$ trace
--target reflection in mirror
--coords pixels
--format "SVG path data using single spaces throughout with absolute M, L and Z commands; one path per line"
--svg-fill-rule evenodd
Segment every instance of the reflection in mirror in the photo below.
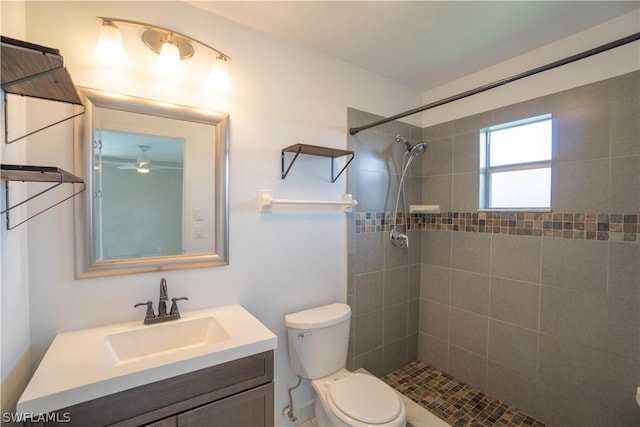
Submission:
M 204 267 L 228 264 L 227 189 L 227 115 L 102 92 L 90 89 L 79 88 L 87 109 L 84 119 L 77 122 L 75 136 L 76 171 L 83 171 L 89 190 L 76 204 L 76 241 L 77 277 L 87 277 L 182 268 Z

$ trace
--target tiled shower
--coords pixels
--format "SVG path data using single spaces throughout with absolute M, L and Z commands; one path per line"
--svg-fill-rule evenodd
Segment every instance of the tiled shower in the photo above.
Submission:
M 423 129 L 396 121 L 349 136 L 348 148 L 357 152 L 354 162 L 348 169 L 348 190 L 360 202 L 349 218 L 349 277 L 348 300 L 354 312 L 348 368 L 362 367 L 382 376 L 418 359 L 525 411 L 552 426 L 640 426 L 640 411 L 633 398 L 640 375 L 640 72 L 636 72 Z M 482 128 L 548 113 L 553 114 L 552 212 L 479 212 L 479 133 Z M 429 150 L 411 168 L 406 187 L 408 204 L 440 204 L 441 214 L 416 214 L 411 217 L 410 244 L 406 250 L 391 245 L 387 237 L 402 165 L 403 146 L 394 142 L 396 134 L 429 144 Z M 349 127 L 363 125 L 381 117 L 349 109 Z

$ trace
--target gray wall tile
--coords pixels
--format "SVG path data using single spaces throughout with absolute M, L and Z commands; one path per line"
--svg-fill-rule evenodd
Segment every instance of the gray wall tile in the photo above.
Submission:
M 492 277 L 491 282 L 490 317 L 499 320 L 522 327 L 537 331 L 539 318 L 540 296 L 540 285 Z
M 453 169 L 453 158 L 452 137 L 446 137 L 446 138 L 427 140 L 428 148 L 427 153 L 421 157 L 422 167 L 424 176 L 451 174 Z
M 381 310 L 376 311 L 361 315 L 355 317 L 355 352 L 356 358 L 365 353 L 369 352 L 374 349 L 382 346 L 383 342 L 383 311 Z
M 488 365 L 487 390 L 489 394 L 513 406 L 530 414 L 534 412 L 536 383 L 534 377 L 523 375 L 513 370 L 489 360 Z
M 607 425 L 612 426 L 636 426 L 640 425 L 640 412 L 633 399 L 628 397 L 635 395 L 636 388 L 638 384 L 637 378 L 629 374 L 639 370 L 637 360 L 629 359 L 615 355 L 606 354 L 606 387 L 604 403 L 609 410 L 608 415 Z
M 640 212 L 640 179 L 637 178 L 640 176 L 640 156 L 630 156 L 632 157 L 617 158 L 611 159 L 611 189 L 610 212 L 631 213 L 636 212 Z
M 540 334 L 539 341 L 539 372 L 540 380 L 545 384 L 556 387 L 585 399 L 596 401 L 602 401 L 606 392 L 606 375 L 605 352 L 564 339 L 545 334 Z
M 446 341 L 442 341 L 424 333 L 419 333 L 418 350 L 418 360 L 428 364 L 444 372 L 449 372 L 448 359 L 448 345 Z
M 422 250 L 421 255 L 421 262 L 424 264 L 428 264 L 446 267 L 450 267 L 451 263 L 451 243 L 452 233 L 444 231 L 428 231 L 423 233 L 421 241 L 421 246 Z
M 612 157 L 635 155 L 640 155 L 640 126 L 637 125 L 640 118 L 640 104 L 637 97 L 630 96 L 612 101 L 611 114 L 611 153 Z
M 453 123 L 452 121 L 438 124 L 428 127 L 422 129 L 422 140 L 428 142 L 432 140 L 441 138 L 450 137 L 453 135 Z
M 386 344 L 383 348 L 382 361 L 382 376 L 399 369 L 404 366 L 409 362 L 408 355 L 408 347 L 407 336 L 390 344 Z
M 541 280 L 542 284 L 573 289 L 595 291 L 604 291 L 606 287 L 606 274 L 608 246 L 607 242 L 595 241 L 560 239 L 542 239 L 542 269 Z
M 488 274 L 490 270 L 491 235 L 487 234 L 473 233 L 452 233 L 452 268 L 473 272 Z
M 487 353 L 488 329 L 488 317 L 451 307 L 450 313 L 450 331 L 449 338 L 451 344 L 485 357 Z
M 383 351 L 382 346 L 373 350 L 359 355 L 355 357 L 354 366 L 354 370 L 361 368 L 365 369 L 371 373 L 376 376 L 382 376 L 383 374 L 382 359 L 383 355 Z
M 610 124 L 609 103 L 600 102 L 589 104 L 584 104 L 569 110 L 563 110 L 553 114 L 554 122 L 557 126 L 557 153 L 556 160 L 561 162 L 598 159 L 609 156 L 610 142 Z
M 428 300 L 422 299 L 420 307 L 420 333 L 429 335 L 442 341 L 449 342 L 449 306 Z
M 384 307 L 388 307 L 408 300 L 408 267 L 399 267 L 401 268 L 386 269 L 384 270 L 383 287 L 384 291 L 383 302 Z
M 582 426 L 588 427 L 595 426 L 606 426 L 607 418 L 607 413 L 606 408 L 600 400 L 592 399 L 586 397 L 577 392 L 568 392 L 554 384 L 548 384 L 544 382 L 538 382 L 536 389 L 535 416 L 545 423 L 551 426 L 565 427 Z
M 513 279 L 536 283 L 540 281 L 541 238 L 524 236 L 525 237 L 519 237 L 507 235 L 494 235 L 492 239 L 491 256 L 491 275 Z
M 513 370 L 523 375 L 531 377 L 536 374 L 537 360 L 538 333 L 533 331 L 515 326 L 495 320 L 491 320 L 489 328 L 489 343 L 488 356 L 489 360 L 496 362 Z
M 422 201 L 426 204 L 435 204 L 439 205 L 442 212 L 452 211 L 452 175 L 447 174 L 445 175 L 434 175 L 423 178 L 422 185 Z
M 390 204 L 388 197 L 389 190 L 393 189 L 394 193 L 393 200 L 395 204 L 395 188 L 397 188 L 397 184 L 391 180 L 389 175 L 382 172 L 361 171 L 354 175 L 356 176 L 351 180 L 354 184 L 353 190 L 358 204 L 355 210 L 360 212 L 379 211 L 385 211 L 386 207 L 390 207 L 386 210 L 391 210 Z
M 456 270 L 452 271 L 451 286 L 451 304 L 452 306 L 483 315 L 488 315 L 489 309 L 490 287 L 490 276 Z
M 408 308 L 408 304 L 406 301 L 383 309 L 383 315 L 384 317 L 383 322 L 384 331 L 383 338 L 384 345 L 388 344 L 401 339 L 406 339 L 407 335 Z
M 452 345 L 449 348 L 449 370 L 451 374 L 458 379 L 474 387 L 482 389 L 486 389 L 487 373 L 487 359 L 476 354 L 464 350 Z
M 472 172 L 479 173 L 480 165 L 479 152 L 480 140 L 479 136 L 480 134 L 479 130 L 468 133 L 456 135 L 453 139 L 453 167 L 452 172 L 457 173 Z
M 483 128 L 490 126 L 492 123 L 492 112 L 484 112 L 473 115 L 458 119 L 453 121 L 453 136 L 478 131 Z
M 479 177 L 478 173 L 457 173 L 452 176 L 452 210 L 455 211 L 471 212 L 477 210 L 479 206 Z
M 383 306 L 383 274 L 381 270 L 376 272 L 361 274 L 355 276 L 355 307 L 354 314 L 358 315 L 381 309 Z
M 544 98 L 538 98 L 529 100 L 507 106 L 493 110 L 493 125 L 500 125 L 519 120 L 526 119 L 548 113 L 548 109 L 544 106 Z
M 609 242 L 609 249 L 608 278 L 608 291 L 610 295 L 637 300 L 640 299 L 640 245 L 617 242 Z
M 610 181 L 609 172 L 610 162 L 608 158 L 596 160 L 569 162 L 554 162 L 552 177 L 552 208 L 558 212 L 607 212 L 609 208 L 610 190 Z
M 383 256 L 382 235 L 377 233 L 361 233 L 356 235 L 355 242 L 356 247 L 355 264 L 355 274 L 360 274 L 380 270 L 383 268 Z
M 606 299 L 603 294 L 593 294 L 544 286 L 541 290 L 540 331 L 549 334 L 596 348 L 605 349 L 606 307 Z
M 638 300 L 626 298 L 620 298 L 609 296 L 607 300 L 606 339 L 606 350 L 611 353 L 626 357 L 636 361 L 640 361 L 640 303 Z M 638 367 L 640 372 L 640 363 Z
M 429 264 L 422 264 L 421 273 L 421 284 L 420 297 L 443 303 L 448 304 L 450 300 L 451 282 L 451 270 L 447 267 L 442 267 Z

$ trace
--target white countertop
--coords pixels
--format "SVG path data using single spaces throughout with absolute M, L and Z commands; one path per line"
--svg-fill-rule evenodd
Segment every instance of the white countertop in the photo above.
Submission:
M 42 414 L 146 384 L 216 365 L 277 348 L 277 338 L 274 334 L 240 305 L 230 305 L 209 309 L 181 313 L 181 319 L 153 325 L 143 325 L 141 320 L 58 334 L 55 338 L 16 405 L 18 413 Z M 105 340 L 112 334 L 136 329 L 157 328 L 169 323 L 186 322 L 193 319 L 214 316 L 230 337 L 218 342 L 136 358 L 128 361 L 114 363 L 105 359 Z

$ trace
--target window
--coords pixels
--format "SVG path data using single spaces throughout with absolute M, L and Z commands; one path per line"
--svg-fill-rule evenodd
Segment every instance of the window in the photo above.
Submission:
M 480 209 L 548 209 L 551 205 L 551 167 L 552 145 L 552 119 L 550 114 L 496 126 L 481 130 L 480 164 Z

